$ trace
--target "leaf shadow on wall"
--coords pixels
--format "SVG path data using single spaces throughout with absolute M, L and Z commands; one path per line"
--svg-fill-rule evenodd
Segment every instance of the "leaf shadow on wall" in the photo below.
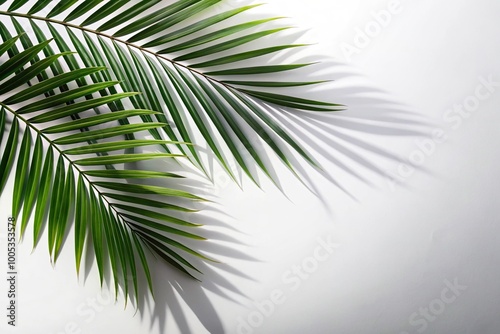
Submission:
M 293 158 L 293 163 L 309 188 L 322 202 L 327 197 L 315 184 L 311 172 L 320 173 L 335 188 L 354 199 L 358 196 L 343 185 L 343 177 L 350 177 L 371 188 L 380 188 L 387 176 L 384 164 L 395 166 L 400 160 L 396 147 L 391 147 L 390 142 L 409 141 L 427 136 L 431 123 L 406 107 L 392 100 L 389 94 L 373 87 L 360 75 L 350 71 L 347 65 L 325 60 L 306 76 L 306 80 L 316 80 L 318 74 L 336 78 L 331 87 L 317 91 L 312 89 L 305 94 L 319 100 L 339 101 L 348 107 L 345 112 L 322 114 L 289 110 L 271 105 L 266 105 L 270 114 L 277 119 L 289 133 L 295 134 L 312 155 L 319 158 L 324 169 L 320 171 L 300 162 L 298 158 Z M 260 261 L 240 251 L 245 246 L 243 241 L 224 232 L 232 228 L 226 221 L 232 217 L 211 214 L 218 211 L 213 204 L 208 204 L 201 210 L 207 214 L 197 214 L 194 221 L 206 226 L 217 227 L 218 232 L 206 230 L 202 233 L 209 241 L 186 244 L 212 257 L 222 256 L 227 259 L 224 264 L 199 262 L 193 262 L 203 273 L 200 283 L 167 266 L 152 266 L 152 275 L 157 283 L 154 302 L 145 294 L 139 302 L 140 315 L 146 320 L 158 325 L 159 333 L 163 333 L 168 320 L 175 322 L 182 332 L 192 332 L 189 319 L 183 307 L 187 306 L 210 333 L 224 333 L 229 331 L 223 326 L 221 318 L 212 302 L 214 295 L 242 305 L 249 297 L 229 280 L 229 276 L 252 280 L 251 274 L 241 272 L 231 266 L 231 260 Z M 191 191 L 205 190 L 208 197 L 213 186 L 208 182 L 189 178 L 175 183 L 176 188 Z M 171 164 L 167 167 L 155 166 L 161 170 L 185 170 L 180 165 Z M 268 164 L 273 164 L 276 157 L 268 157 Z M 375 182 L 373 176 L 377 176 L 382 183 Z M 167 308 L 172 315 L 172 319 L 168 318 Z M 256 134 L 253 138 L 257 144 L 259 140 Z M 146 283 L 142 281 L 143 289 L 147 288 Z M 338 173 L 333 173 L 331 168 L 336 168 Z M 379 143 L 375 138 L 382 138 Z M 296 93 L 290 89 L 289 94 Z M 149 307 L 151 312 L 145 312 Z
M 323 169 L 319 171 L 325 180 L 334 185 L 345 194 L 357 201 L 360 194 L 352 191 L 346 186 L 349 182 L 343 179 L 355 180 L 362 184 L 361 189 L 365 186 L 382 191 L 395 186 L 406 187 L 403 176 L 397 175 L 397 166 L 401 163 L 408 163 L 406 156 L 400 156 L 401 146 L 414 147 L 414 141 L 430 137 L 434 128 L 432 122 L 402 103 L 397 102 L 391 94 L 377 87 L 351 66 L 330 60 L 326 60 L 315 66 L 315 70 L 305 75 L 309 82 L 325 76 L 336 79 L 319 90 L 312 89 L 304 95 L 319 100 L 332 101 L 346 105 L 346 111 L 330 113 L 320 113 L 296 111 L 281 107 L 270 106 L 269 110 L 283 125 L 291 133 L 295 134 L 312 155 L 318 159 Z M 311 175 L 311 169 L 295 160 L 295 165 L 299 167 L 301 177 L 307 180 L 310 190 L 321 197 Z M 428 172 L 424 166 L 411 166 L 423 172 Z M 294 91 L 285 92 L 293 96 Z M 306 58 L 299 62 L 311 61 Z

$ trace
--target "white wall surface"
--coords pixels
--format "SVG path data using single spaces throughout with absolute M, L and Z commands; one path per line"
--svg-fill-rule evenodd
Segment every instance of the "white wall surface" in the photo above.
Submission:
M 124 310 L 121 299 L 117 304 L 102 296 L 95 267 L 85 280 L 76 278 L 71 239 L 55 268 L 51 266 L 44 242 L 31 254 L 30 239 L 19 245 L 19 326 L 12 330 L 1 315 L 0 333 L 83 333 L 88 334 L 111 333 L 260 333 L 279 334 L 466 333 L 494 334 L 500 332 L 500 289 L 498 284 L 500 259 L 500 157 L 499 151 L 500 99 L 500 0 L 430 0 L 408 1 L 372 0 L 298 1 L 270 0 L 262 10 L 291 17 L 296 26 L 309 30 L 300 40 L 317 43 L 312 51 L 324 55 L 329 75 L 336 81 L 317 95 L 348 105 L 348 112 L 321 120 L 323 125 L 315 125 L 316 144 L 311 147 L 326 170 L 350 195 L 316 171 L 305 169 L 320 196 L 315 196 L 276 163 L 287 198 L 264 178 L 262 191 L 245 180 L 244 191 L 222 179 L 215 186 L 207 185 L 206 192 L 217 196 L 217 204 L 205 212 L 206 233 L 214 237 L 206 248 L 224 263 L 209 266 L 201 284 L 187 280 L 176 272 L 159 265 L 155 277 L 158 292 L 156 304 L 137 314 L 131 306 Z M 373 13 L 391 9 L 390 22 L 378 32 Z M 10 205 L 8 196 L 2 196 L 0 221 L 6 221 Z M 5 263 L 5 228 L 1 227 L 0 263 Z M 2 279 L 0 290 L 2 310 L 5 303 L 6 282 Z M 471 113 L 457 114 L 454 107 L 466 103 Z M 328 242 L 335 244 L 331 254 L 317 249 Z M 367 41 L 360 40 L 359 31 L 374 29 Z M 409 158 L 422 164 L 413 170 L 407 168 Z M 293 272 L 293 265 L 304 266 L 310 273 Z M 472 105 L 478 92 L 482 99 L 477 107 Z M 441 140 L 428 143 L 436 132 Z M 281 303 L 269 307 L 272 297 Z M 263 312 L 255 303 L 267 306 Z M 245 2 L 233 0 L 234 6 Z

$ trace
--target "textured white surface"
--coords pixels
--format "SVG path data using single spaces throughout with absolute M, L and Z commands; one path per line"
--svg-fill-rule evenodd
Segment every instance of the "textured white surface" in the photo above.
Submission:
M 499 154 L 500 86 L 454 129 L 457 119 L 447 121 L 443 118 L 449 109 L 473 96 L 482 78 L 500 82 L 499 0 L 440 0 L 400 1 L 400 12 L 391 16 L 391 22 L 350 58 L 340 46 L 356 46 L 357 33 L 375 22 L 371 13 L 390 8 L 391 1 L 373 0 L 300 1 L 268 0 L 267 11 L 292 17 L 297 26 L 310 29 L 304 40 L 317 41 L 316 50 L 338 63 L 332 70 L 336 95 L 330 99 L 349 104 L 349 111 L 331 120 L 330 128 L 366 144 L 351 140 L 344 151 L 339 149 L 338 139 L 327 134 L 321 148 L 345 162 L 348 168 L 341 168 L 317 155 L 327 171 L 356 197 L 357 202 L 312 170 L 310 176 L 322 196 L 316 197 L 304 189 L 291 175 L 280 173 L 289 201 L 267 181 L 262 192 L 246 181 L 244 191 L 224 182 L 206 192 L 218 194 L 218 209 L 227 213 L 209 212 L 209 216 L 221 222 L 219 226 L 207 226 L 207 230 L 218 232 L 233 241 L 218 242 L 228 247 L 227 257 L 218 256 L 226 264 L 216 265 L 200 286 L 165 268 L 163 288 L 157 276 L 157 287 L 161 292 L 156 311 L 147 310 L 141 315 L 101 298 L 96 272 L 92 271 L 84 285 L 76 280 L 70 239 L 55 269 L 51 268 L 44 243 L 30 256 L 30 239 L 19 246 L 19 327 L 14 330 L 6 326 L 3 314 L 0 326 L 1 333 L 84 333 L 89 334 L 112 333 L 250 333 L 238 329 L 239 319 L 254 321 L 253 333 L 367 333 L 500 333 L 500 290 L 498 286 L 500 250 L 499 186 L 500 162 Z M 413 130 L 423 131 L 424 137 L 431 137 L 434 129 L 441 129 L 447 140 L 438 144 L 419 169 L 395 185 L 383 173 L 397 174 L 399 164 L 410 158 L 418 148 Z M 289 272 L 294 264 L 308 266 L 319 244 L 317 239 L 330 237 L 338 246 L 306 279 Z M 371 133 L 372 126 L 349 121 L 358 117 L 391 119 L 393 114 L 408 122 L 402 126 L 389 122 L 386 128 Z M 258 309 L 254 303 L 276 297 L 277 290 L 282 291 L 281 303 L 263 317 L 255 316 Z M 444 303 L 442 292 L 456 280 L 465 287 L 451 303 Z M 348 159 L 342 152 L 357 152 L 380 169 Z M 8 198 L 1 197 L 1 222 L 7 219 Z M 0 263 L 5 263 L 5 237 L 2 233 Z M 0 303 L 4 304 L 5 283 L 0 283 Z M 430 305 L 438 314 L 422 315 Z M 382 157 L 383 152 L 391 152 L 397 160 Z M 367 178 L 371 186 L 351 172 Z M 94 309 L 90 304 L 94 298 L 98 301 Z M 428 125 L 419 125 L 416 120 L 424 120 Z

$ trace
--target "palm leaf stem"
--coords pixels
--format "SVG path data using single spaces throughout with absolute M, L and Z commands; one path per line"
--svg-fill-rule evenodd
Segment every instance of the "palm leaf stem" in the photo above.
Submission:
M 103 37 L 122 44 L 127 45 L 127 46 L 138 50 L 144 53 L 150 54 L 157 58 L 157 59 L 161 59 L 175 65 L 186 69 L 209 80 L 217 83 L 229 89 L 231 88 L 240 91 L 238 88 L 228 84 L 227 83 L 209 76 L 202 72 L 162 55 L 155 53 L 155 52 L 114 36 L 95 30 L 55 19 L 20 13 L 14 12 L 4 11 L 0 11 L 0 15 L 17 17 L 36 20 L 57 24 L 63 25 L 63 26 L 76 29 Z

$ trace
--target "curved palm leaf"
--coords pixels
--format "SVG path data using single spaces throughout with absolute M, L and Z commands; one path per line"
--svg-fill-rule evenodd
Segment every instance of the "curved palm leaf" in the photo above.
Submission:
M 135 117 L 153 117 L 158 113 L 144 109 L 120 110 L 98 114 L 87 111 L 108 106 L 124 105 L 124 99 L 137 95 L 130 92 L 116 92 L 102 96 L 98 93 L 105 89 L 119 90 L 113 80 L 87 84 L 89 76 L 103 75 L 103 67 L 78 68 L 49 77 L 45 70 L 56 65 L 56 61 L 68 53 L 51 54 L 48 41 L 30 46 L 24 44 L 25 50 L 20 53 L 15 43 L 25 36 L 18 36 L 5 40 L 0 46 L 0 56 L 8 52 L 8 60 L 0 63 L 0 176 L 0 194 L 3 190 L 17 159 L 13 189 L 12 214 L 19 219 L 21 238 L 33 213 L 34 246 L 36 246 L 46 221 L 48 232 L 48 243 L 51 259 L 56 262 L 69 227 L 74 221 L 76 267 L 79 272 L 86 241 L 91 238 L 102 284 L 105 263 L 110 262 L 117 294 L 120 284 L 124 287 L 125 296 L 138 298 L 138 260 L 152 290 L 152 286 L 145 249 L 149 248 L 172 265 L 192 277 L 197 270 L 185 256 L 195 256 L 205 260 L 210 259 L 174 239 L 183 238 L 199 240 L 204 238 L 185 230 L 199 226 L 171 215 L 171 210 L 189 212 L 194 210 L 169 203 L 173 200 L 194 201 L 203 199 L 188 192 L 157 185 L 140 184 L 138 180 L 180 178 L 176 174 L 144 170 L 119 170 L 121 164 L 153 159 L 181 157 L 178 153 L 133 153 L 133 149 L 154 145 L 178 144 L 170 141 L 130 139 L 124 141 L 121 136 L 164 127 L 161 122 L 115 123 Z M 38 56 L 42 51 L 51 55 L 42 59 Z M 129 289 L 129 276 L 134 287 Z
M 142 91 L 143 95 L 130 97 L 135 108 L 158 110 L 163 114 L 141 116 L 147 122 L 155 121 L 164 123 L 163 127 L 149 130 L 153 137 L 160 140 L 164 134 L 171 140 L 182 142 L 198 142 L 200 136 L 230 175 L 235 173 L 224 153 L 228 150 L 242 170 L 255 182 L 256 174 L 248 167 L 252 160 L 268 175 L 270 175 L 256 142 L 249 139 L 249 130 L 257 134 L 293 172 L 293 167 L 287 152 L 282 148 L 284 143 L 311 164 L 316 165 L 314 161 L 292 136 L 267 112 L 261 101 L 295 109 L 321 112 L 342 110 L 341 105 L 281 94 L 280 88 L 316 84 L 321 82 L 292 82 L 262 79 L 262 75 L 280 76 L 281 72 L 294 70 L 312 64 L 271 64 L 268 56 L 303 46 L 298 44 L 286 44 L 260 48 L 257 42 L 266 37 L 277 36 L 288 27 L 268 27 L 280 17 L 273 17 L 233 24 L 231 19 L 259 5 L 244 6 L 214 13 L 223 0 L 177 0 L 172 3 L 159 0 L 125 1 L 66 0 L 56 1 L 39 0 L 35 1 L 14 1 L 0 15 L 10 16 L 17 27 L 22 27 L 17 20 L 28 20 L 39 44 L 49 36 L 54 38 L 60 53 L 75 49 L 87 67 L 107 66 L 110 71 L 92 74 L 90 79 L 94 82 L 120 80 L 125 91 Z M 178 144 L 178 148 L 204 170 L 204 164 L 196 147 Z M 64 59 L 73 71 L 77 65 L 77 57 L 65 54 Z M 112 88 L 102 88 L 101 95 L 113 94 Z M 218 133 L 220 140 L 215 139 L 214 132 Z M 42 10 L 49 14 L 41 15 Z

